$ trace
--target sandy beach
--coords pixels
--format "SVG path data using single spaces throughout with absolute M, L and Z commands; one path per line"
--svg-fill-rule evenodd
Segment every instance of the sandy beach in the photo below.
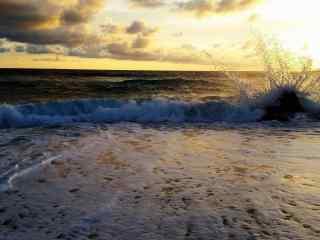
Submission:
M 52 146 L 50 142 L 56 142 L 56 133 L 48 133 L 46 148 L 59 152 L 57 156 L 15 176 L 9 182 L 9 189 L 0 193 L 0 238 L 5 240 L 22 239 L 117 239 L 121 240 L 152 239 L 288 239 L 319 239 L 320 233 L 319 176 L 316 170 L 320 164 L 307 165 L 300 162 L 297 157 L 287 154 L 287 160 L 278 160 L 279 153 L 289 149 L 301 140 L 298 133 L 288 133 L 284 131 L 278 136 L 268 137 L 268 143 L 261 146 L 263 138 L 256 134 L 252 135 L 250 129 L 220 131 L 216 129 L 203 129 L 185 128 L 183 132 L 172 129 L 142 128 L 138 125 L 122 124 L 98 132 L 84 134 L 76 140 L 61 142 Z M 315 138 L 304 144 L 301 148 L 308 147 L 311 156 L 316 149 Z M 233 146 L 229 152 L 224 151 L 226 140 Z M 292 137 L 290 141 L 284 142 L 288 134 Z M 243 151 L 245 145 L 247 150 Z

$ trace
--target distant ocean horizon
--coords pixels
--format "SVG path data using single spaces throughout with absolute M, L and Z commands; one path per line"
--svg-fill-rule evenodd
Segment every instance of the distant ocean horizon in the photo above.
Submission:
M 99 98 L 104 97 L 118 97 L 136 93 L 144 95 L 148 95 L 148 87 L 144 93 L 142 86 L 144 83 L 148 85 L 152 82 L 154 85 L 153 94 L 160 95 L 155 90 L 165 90 L 170 91 L 170 89 L 160 89 L 163 88 L 169 88 L 170 85 L 178 85 L 186 90 L 189 84 L 193 85 L 192 91 L 199 91 L 208 95 L 215 95 L 211 92 L 212 88 L 202 88 L 201 83 L 208 85 L 222 84 L 229 85 L 222 82 L 229 82 L 221 71 L 147 71 L 115 70 L 88 70 L 66 69 L 39 69 L 17 68 L 0 68 L 0 102 L 15 103 L 33 101 L 45 101 L 61 99 L 95 97 Z M 263 72 L 252 71 L 248 72 L 244 71 L 240 72 L 236 72 L 250 78 L 261 76 Z M 160 81 L 167 80 L 168 87 Z M 198 85 L 198 89 L 194 89 L 195 85 Z M 141 86 L 137 86 L 138 82 L 140 81 Z

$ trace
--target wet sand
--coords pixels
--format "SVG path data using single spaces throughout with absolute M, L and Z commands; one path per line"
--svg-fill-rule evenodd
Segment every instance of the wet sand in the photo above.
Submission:
M 96 134 L 89 134 L 71 143 L 53 159 L 13 178 L 9 189 L 0 193 L 0 239 L 6 240 L 23 239 L 110 239 L 114 240 L 193 239 L 211 240 L 230 239 L 249 240 L 257 239 L 320 240 L 320 182 L 317 150 L 318 142 L 317 138 L 311 138 L 307 141 L 297 134 L 284 133 L 279 136 L 268 136 L 267 131 L 251 134 L 250 130 L 236 131 L 199 130 L 189 129 L 183 131 L 152 129 L 145 129 L 135 125 L 127 127 L 120 125 L 107 130 L 103 130 Z M 308 158 L 314 157 L 312 164 L 300 161 L 301 156 Z M 298 151 L 308 148 L 309 154 Z

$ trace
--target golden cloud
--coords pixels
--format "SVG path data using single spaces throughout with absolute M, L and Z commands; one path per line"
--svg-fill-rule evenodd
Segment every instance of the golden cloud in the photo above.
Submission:
M 225 14 L 227 13 L 239 11 L 249 8 L 254 5 L 258 4 L 261 0 L 189 0 L 186 2 L 177 2 L 176 5 L 178 9 L 178 10 L 192 13 L 199 17 L 202 17 L 207 15 L 216 14 Z

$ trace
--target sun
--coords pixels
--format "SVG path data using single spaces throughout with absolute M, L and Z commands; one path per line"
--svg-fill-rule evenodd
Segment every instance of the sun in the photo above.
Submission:
M 270 0 L 265 2 L 261 7 L 257 9 L 257 14 L 259 17 L 261 24 L 261 28 L 267 29 L 267 32 L 271 32 L 282 43 L 284 47 L 298 54 L 302 54 L 311 57 L 314 61 L 316 66 L 320 67 L 320 31 L 318 31 L 318 27 L 320 20 L 320 15 L 318 11 L 320 5 L 320 1 L 308 0 L 301 1 L 299 0 Z

